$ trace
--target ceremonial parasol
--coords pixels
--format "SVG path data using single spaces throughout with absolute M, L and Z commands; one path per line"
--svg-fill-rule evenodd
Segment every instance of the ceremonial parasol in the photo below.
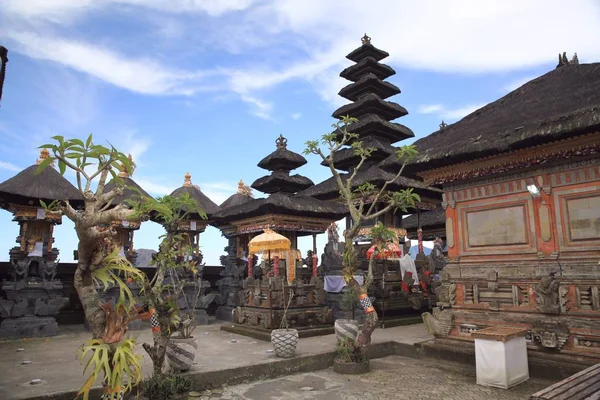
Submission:
M 266 251 L 286 250 L 290 249 L 291 245 L 291 241 L 284 236 L 275 232 L 270 229 L 265 229 L 263 233 L 253 238 L 249 243 L 249 249 L 250 253 L 255 254 L 259 252 Z
M 402 250 L 397 243 L 387 243 L 385 247 L 379 253 L 376 257 L 377 259 L 398 258 L 402 257 Z M 366 253 L 367 258 L 370 259 L 372 254 L 376 249 L 378 245 L 375 244 L 369 248 Z

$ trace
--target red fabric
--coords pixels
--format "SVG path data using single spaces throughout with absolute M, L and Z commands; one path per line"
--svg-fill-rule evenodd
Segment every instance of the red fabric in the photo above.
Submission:
M 315 277 L 317 276 L 318 262 L 318 257 L 315 255 L 313 255 L 312 260 L 312 276 Z
M 274 257 L 273 266 L 273 270 L 274 276 L 279 276 L 279 257 L 277 256 Z

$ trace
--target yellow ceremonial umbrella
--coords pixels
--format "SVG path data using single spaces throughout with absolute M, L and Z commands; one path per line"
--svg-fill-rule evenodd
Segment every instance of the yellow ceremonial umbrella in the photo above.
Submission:
M 265 229 L 263 233 L 257 236 L 250 240 L 249 245 L 249 252 L 253 254 L 264 251 L 271 251 L 286 250 L 290 249 L 291 245 L 291 241 L 283 235 L 277 233 L 270 229 Z

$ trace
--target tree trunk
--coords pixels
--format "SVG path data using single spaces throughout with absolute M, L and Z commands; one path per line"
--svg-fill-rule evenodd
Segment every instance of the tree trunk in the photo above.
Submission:
M 161 374 L 163 370 L 164 363 L 166 354 L 166 350 L 169 340 L 169 335 L 165 335 L 162 332 L 154 334 L 154 345 L 152 346 L 146 343 L 143 343 L 143 347 L 146 351 L 150 357 L 153 363 L 153 375 Z

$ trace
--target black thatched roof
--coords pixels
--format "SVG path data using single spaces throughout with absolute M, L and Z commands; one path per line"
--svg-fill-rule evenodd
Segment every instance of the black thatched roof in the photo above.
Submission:
M 44 170 L 37 174 L 38 165 L 32 165 L 11 178 L 0 184 L 0 203 L 5 204 L 9 202 L 26 205 L 39 200 L 49 201 L 56 200 L 69 200 L 73 206 L 83 204 L 83 197 L 80 191 L 51 166 L 47 166 Z
M 411 170 L 423 170 L 450 165 L 513 150 L 541 144 L 563 138 L 600 129 L 600 63 L 566 65 L 551 71 L 529 82 L 498 100 L 491 103 L 443 129 L 415 142 L 420 156 L 411 166 Z M 397 168 L 397 163 L 393 160 L 386 160 L 381 166 L 387 169 Z
M 348 126 L 348 131 L 358 134 L 362 138 L 369 136 L 375 136 L 388 139 L 392 143 L 405 139 L 414 137 L 414 133 L 410 128 L 398 123 L 389 122 L 378 116 L 373 114 L 369 114 L 360 118 L 358 122 L 353 123 Z
M 278 147 L 276 150 L 261 160 L 258 164 L 259 167 L 268 170 L 273 171 L 275 170 L 290 171 L 306 164 L 307 160 L 301 155 L 291 151 L 284 147 Z
M 367 57 L 373 57 L 377 62 L 389 56 L 389 54 L 385 51 L 381 50 L 370 44 L 370 37 L 369 41 L 365 41 L 363 37 L 363 44 L 359 47 L 348 54 L 346 57 L 348 59 L 355 62 L 359 62 L 363 59 Z
M 197 187 L 190 184 L 188 186 L 187 182 L 183 186 L 177 189 L 171 193 L 171 196 L 176 197 L 182 196 L 186 193 L 188 193 L 192 199 L 196 201 L 199 208 L 206 213 L 209 220 L 213 214 L 214 214 L 221 209 Z
M 282 193 L 275 193 L 266 198 L 255 199 L 235 207 L 229 207 L 221 210 L 213 215 L 213 219 L 219 225 L 232 221 L 270 214 L 280 214 L 294 216 L 322 218 L 337 220 L 343 217 L 347 214 L 347 209 L 341 205 L 333 202 L 323 201 L 309 197 L 304 197 Z
M 441 226 L 445 226 L 446 220 L 445 210 L 441 206 L 432 211 L 421 212 L 419 218 L 417 214 L 413 214 L 407 217 L 402 220 L 402 227 L 410 231 L 418 229 L 418 223 L 419 221 L 424 232 L 428 228 L 437 228 Z
M 367 57 L 360 60 L 358 63 L 348 67 L 340 73 L 340 77 L 341 77 L 354 82 L 359 80 L 364 75 L 369 73 L 373 74 L 382 80 L 394 75 L 396 71 L 387 65 L 380 63 L 373 57 Z
M 335 118 L 340 119 L 344 116 L 349 115 L 360 120 L 362 116 L 373 114 L 379 116 L 385 120 L 392 120 L 407 115 L 408 111 L 400 105 L 396 103 L 383 100 L 380 97 L 373 93 L 363 94 L 357 101 L 338 108 L 332 115 Z
M 390 144 L 389 140 L 373 136 L 367 136 L 362 142 L 364 148 L 370 148 L 374 149 L 369 158 L 369 160 L 379 161 L 384 159 L 391 154 L 396 152 L 397 149 Z M 333 158 L 336 169 L 347 171 L 349 169 L 357 165 L 360 160 L 360 156 L 356 155 L 353 148 L 345 148 L 334 153 Z M 321 161 L 321 165 L 327 166 L 329 164 L 325 161 Z
M 251 201 L 253 200 L 253 198 L 247 195 L 238 192 L 234 194 L 225 200 L 219 207 L 221 210 L 227 208 L 232 207 L 236 207 Z
M 122 203 L 126 200 L 132 200 L 139 199 L 140 196 L 145 197 L 152 197 L 132 179 L 129 177 L 122 177 L 124 186 L 123 194 L 114 198 L 112 201 L 112 204 L 117 205 Z M 107 193 L 114 189 L 116 184 L 113 180 L 106 185 L 104 189 L 104 193 Z
M 308 178 L 298 174 L 294 175 L 289 175 L 289 172 L 285 171 L 275 171 L 270 175 L 259 178 L 252 183 L 251 187 L 264 193 L 268 193 L 270 194 L 278 192 L 291 193 L 296 193 L 315 184 Z
M 393 178 L 394 174 L 385 171 L 381 169 L 375 164 L 362 166 L 353 182 L 355 188 L 367 182 L 380 187 L 387 181 Z M 298 193 L 298 196 L 309 196 L 325 200 L 331 199 L 339 197 L 339 188 L 336 180 L 334 176 L 324 181 Z M 415 192 L 428 193 L 432 193 L 434 197 L 441 197 L 439 189 L 428 187 L 421 181 L 416 180 L 401 176 L 393 183 L 387 187 L 390 191 L 394 191 L 407 188 L 416 188 Z M 341 176 L 344 181 L 348 178 L 349 174 L 343 172 Z
M 359 97 L 370 92 L 376 95 L 381 99 L 385 99 L 394 95 L 402 93 L 401 91 L 396 85 L 382 80 L 372 73 L 367 73 L 360 78 L 359 80 L 348 85 L 341 89 L 338 94 L 343 97 L 351 101 L 357 101 Z

